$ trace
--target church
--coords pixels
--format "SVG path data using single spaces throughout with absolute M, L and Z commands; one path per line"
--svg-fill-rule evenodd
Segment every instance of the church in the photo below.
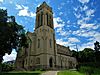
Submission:
M 51 7 L 46 4 L 48 3 L 44 2 L 38 7 L 37 6 L 36 13 L 35 29 L 33 33 L 31 32 L 27 32 L 27 35 L 29 47 L 27 48 L 23 48 L 23 47 L 18 51 L 16 60 L 15 65 L 15 66 L 18 70 L 23 69 L 27 70 L 40 69 L 51 70 L 66 69 L 75 68 L 77 63 L 77 62 L 76 58 L 72 57 L 71 55 L 71 51 L 69 47 L 67 47 L 60 45 L 56 43 L 55 34 L 53 19 L 53 12 Z

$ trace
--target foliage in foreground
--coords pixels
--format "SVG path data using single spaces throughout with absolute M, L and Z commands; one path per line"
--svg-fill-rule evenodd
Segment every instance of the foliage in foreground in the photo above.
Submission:
M 20 49 L 19 48 L 23 46 L 24 47 L 28 46 L 27 45 L 26 39 L 27 41 L 27 39 L 25 35 L 26 35 L 25 31 L 23 27 L 24 26 L 18 25 L 15 21 L 15 17 L 13 16 L 8 16 L 7 14 L 7 10 L 0 9 L 0 64 L 2 62 L 3 58 L 3 57 L 5 54 L 6 53 L 11 54 L 12 50 L 15 49 L 16 51 Z
M 2 70 L 2 72 L 6 72 L 14 70 L 14 68 L 13 64 L 8 64 L 2 63 L 4 64 L 0 64 L 0 66 Z

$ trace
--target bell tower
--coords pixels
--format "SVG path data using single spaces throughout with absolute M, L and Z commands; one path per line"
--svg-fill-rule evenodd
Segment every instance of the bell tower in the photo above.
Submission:
M 36 38 L 37 36 L 36 41 L 36 55 L 37 53 L 36 60 L 37 58 L 40 59 L 40 64 L 37 64 L 43 67 L 42 68 L 46 67 L 47 68 L 54 68 L 56 64 L 56 53 L 57 53 L 56 49 L 55 34 L 53 20 L 53 15 L 52 8 L 49 6 L 48 6 L 46 2 L 43 2 L 38 8 L 37 6 L 36 15 L 36 19 L 35 28 Z
M 52 8 L 48 6 L 46 2 L 42 2 L 44 3 L 38 7 L 37 6 L 36 17 L 36 24 L 35 29 L 36 29 L 44 25 L 48 26 L 53 29 L 54 28 L 53 23 L 53 15 Z

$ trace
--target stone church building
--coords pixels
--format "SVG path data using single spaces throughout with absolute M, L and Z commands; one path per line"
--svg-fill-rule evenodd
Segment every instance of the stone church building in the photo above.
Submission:
M 36 15 L 35 29 L 33 33 L 32 32 L 28 32 L 27 35 L 28 40 L 29 44 L 29 47 L 27 48 L 22 48 L 18 51 L 16 60 L 15 65 L 16 68 L 18 69 L 22 69 L 22 68 L 26 70 L 39 69 L 64 69 L 75 68 L 77 62 L 75 58 L 71 56 L 71 52 L 69 48 L 70 47 L 67 47 L 60 45 L 56 43 L 54 27 L 53 18 L 53 12 L 51 7 L 46 4 L 46 2 L 43 2 L 38 8 L 37 6 Z

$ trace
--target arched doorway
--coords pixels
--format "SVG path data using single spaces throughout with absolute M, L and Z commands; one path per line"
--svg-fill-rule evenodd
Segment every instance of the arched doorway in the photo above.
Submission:
M 52 56 L 49 60 L 49 66 L 52 67 L 53 67 L 53 61 Z

